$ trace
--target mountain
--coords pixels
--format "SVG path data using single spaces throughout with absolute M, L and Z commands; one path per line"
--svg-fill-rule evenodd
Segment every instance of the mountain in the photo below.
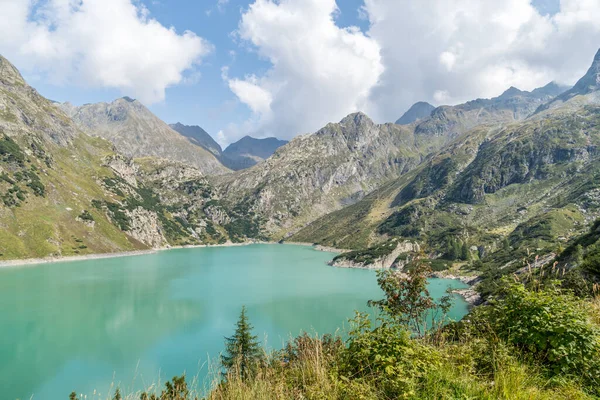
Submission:
M 507 90 L 499 96 L 489 99 L 478 99 L 454 106 L 441 106 L 432 111 L 430 117 L 418 122 L 414 132 L 441 137 L 449 141 L 470 130 L 480 125 L 501 126 L 514 122 L 523 120 L 535 112 L 541 105 L 545 104 L 567 88 L 552 82 L 547 85 L 529 92 L 512 87 Z M 431 148 L 433 152 L 436 145 Z
M 451 263 L 457 253 L 452 249 L 458 244 L 468 249 L 467 256 L 482 262 L 485 267 L 484 277 L 490 285 L 501 274 L 514 272 L 524 265 L 520 260 L 537 255 L 551 255 L 572 237 L 582 233 L 600 214 L 600 105 L 596 100 L 600 90 L 586 84 L 585 95 L 565 96 L 562 103 L 556 102 L 543 113 L 502 125 L 479 125 L 456 137 L 408 173 L 387 182 L 355 204 L 322 217 L 293 235 L 289 240 L 315 242 L 320 244 L 358 250 L 353 255 L 370 252 L 392 238 L 402 238 L 416 241 L 427 248 L 431 256 Z M 522 98 L 539 98 L 541 94 L 524 93 L 511 88 L 506 97 L 522 102 Z
M 128 97 L 124 97 L 109 103 L 88 104 L 76 107 L 68 103 L 61 105 L 62 109 L 72 118 L 83 131 L 91 135 L 101 137 L 108 140 L 114 144 L 118 152 L 129 157 L 143 157 L 152 156 L 164 158 L 176 162 L 184 162 L 197 168 L 204 173 L 209 175 L 226 173 L 230 171 L 221 164 L 215 155 L 201 146 L 190 144 L 189 138 L 175 131 L 157 117 L 140 102 Z
M 277 238 L 288 236 L 320 217 L 358 201 L 386 182 L 408 173 L 429 156 L 449 145 L 457 138 L 475 128 L 481 126 L 496 129 L 507 124 L 523 120 L 541 104 L 553 98 L 553 94 L 562 90 L 558 85 L 553 83 L 528 93 L 511 87 L 497 98 L 481 99 L 455 106 L 443 106 L 434 109 L 430 116 L 411 125 L 386 124 L 380 125 L 374 124 L 366 115 L 359 113 L 350 115 L 337 124 L 330 124 L 318 132 L 296 138 L 276 151 L 272 157 L 250 169 L 226 178 L 217 184 L 224 192 L 224 196 L 252 202 L 254 210 L 266 220 L 266 230 Z M 302 238 L 311 241 L 308 234 Z
M 355 202 L 387 180 L 392 179 L 414 168 L 427 155 L 420 150 L 421 143 L 431 143 L 426 137 L 416 137 L 412 129 L 394 124 L 377 125 L 363 113 L 355 113 L 348 116 L 338 123 L 331 123 L 315 133 L 297 137 L 276 151 L 270 158 L 251 168 L 223 178 L 217 185 L 224 193 L 225 197 L 239 200 L 246 199 L 251 203 L 252 209 L 265 219 L 267 231 L 279 237 L 294 231 L 321 216 Z
M 235 170 L 239 170 L 248 168 L 269 157 L 280 147 L 288 143 L 287 141 L 273 138 L 258 139 L 246 136 L 236 142 L 231 144 L 223 151 L 222 158 L 223 163 L 229 168 Z
M 586 97 L 582 102 L 589 103 L 600 103 L 600 96 L 599 92 L 600 88 L 600 50 L 598 50 L 590 67 L 587 72 L 571 89 L 566 91 L 547 103 L 539 107 L 537 111 L 538 113 L 546 110 L 558 107 L 570 101 L 579 97 Z
M 417 102 L 408 109 L 395 123 L 401 125 L 407 125 L 422 119 L 429 117 L 431 113 L 435 108 L 434 106 L 426 102 Z
M 192 126 L 184 125 L 180 123 L 168 125 L 174 130 L 179 133 L 188 138 L 191 143 L 204 148 L 209 151 L 216 156 L 219 157 L 221 156 L 222 152 L 221 146 L 202 128 L 198 126 Z
M 174 245 L 223 243 L 229 240 L 242 241 L 249 237 L 261 237 L 259 220 L 246 211 L 243 204 L 234 204 L 221 198 L 202 172 L 193 166 L 155 157 L 132 159 L 115 152 L 114 146 L 107 140 L 84 133 L 61 108 L 41 96 L 27 84 L 14 66 L 0 55 L 0 260 L 54 256 L 65 256 L 147 249 Z M 135 103 L 129 99 L 122 99 L 109 108 L 115 120 L 130 112 L 126 106 L 120 107 L 120 102 Z M 98 121 L 106 121 L 106 114 L 101 114 Z

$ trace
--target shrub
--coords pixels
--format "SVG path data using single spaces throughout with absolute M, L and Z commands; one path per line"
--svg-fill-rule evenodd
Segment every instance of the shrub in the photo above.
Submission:
M 418 341 L 410 338 L 410 334 L 405 328 L 393 323 L 381 321 L 378 327 L 372 330 L 371 321 L 367 315 L 358 313 L 356 317 L 352 322 L 353 326 L 347 342 L 347 348 L 342 351 L 338 365 L 338 371 L 340 378 L 343 382 L 358 381 L 370 382 L 384 394 L 383 398 L 399 398 L 413 391 L 419 378 L 423 377 L 431 368 L 435 368 L 440 362 L 440 355 L 434 347 L 425 345 Z
M 94 221 L 94 219 L 92 215 L 87 210 L 83 210 L 81 214 L 78 216 L 81 220 L 86 221 L 90 221 L 90 222 Z
M 487 323 L 498 336 L 548 367 L 552 375 L 574 375 L 583 377 L 590 385 L 600 385 L 600 331 L 589 320 L 589 306 L 571 294 L 553 286 L 540 290 L 530 290 L 520 283 L 507 283 L 503 287 L 499 297 L 490 300 L 490 304 L 476 309 L 472 318 L 477 322 Z M 596 386 L 596 390 L 599 394 L 600 386 Z
M 444 296 L 438 303 L 431 297 L 427 288 L 427 277 L 431 271 L 425 264 L 420 264 L 409 271 L 408 275 L 391 270 L 382 270 L 377 272 L 377 281 L 384 294 L 384 299 L 375 301 L 368 301 L 369 306 L 376 307 L 406 330 L 413 332 L 419 336 L 423 336 L 428 330 L 435 325 L 435 321 L 442 315 L 446 315 L 451 306 L 451 296 Z

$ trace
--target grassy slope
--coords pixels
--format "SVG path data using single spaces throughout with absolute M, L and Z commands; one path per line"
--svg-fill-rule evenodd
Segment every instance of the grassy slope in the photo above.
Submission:
M 41 170 L 40 177 L 46 189 L 46 197 L 38 197 L 30 193 L 22 204 L 17 207 L 0 206 L 0 222 L 4 227 L 0 232 L 0 259 L 13 259 L 62 255 L 89 254 L 141 249 L 148 247 L 128 237 L 108 220 L 105 215 L 92 207 L 91 203 L 92 199 L 110 199 L 110 195 L 95 181 L 101 176 L 114 176 L 111 170 L 101 166 L 101 158 L 112 153 L 107 142 L 82 134 L 69 146 L 64 148 L 48 143 L 49 152 L 56 162 L 49 168 L 32 156 L 31 163 Z M 91 228 L 76 218 L 86 209 L 95 219 L 95 226 Z

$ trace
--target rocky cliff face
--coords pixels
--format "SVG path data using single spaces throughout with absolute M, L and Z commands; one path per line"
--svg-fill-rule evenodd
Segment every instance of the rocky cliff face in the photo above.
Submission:
M 78 125 L 82 130 L 91 135 L 101 137 L 113 143 L 118 152 L 130 157 L 144 157 L 153 156 L 175 161 L 188 163 L 206 174 L 222 174 L 230 171 L 222 165 L 215 155 L 201 146 L 190 142 L 187 137 L 175 131 L 153 114 L 139 101 L 124 97 L 109 103 L 88 104 L 79 107 L 75 107 L 67 103 L 60 106 Z
M 342 254 L 334 258 L 329 264 L 336 267 L 349 268 L 374 269 L 384 269 L 395 268 L 402 269 L 403 262 L 398 260 L 401 255 L 406 255 L 420 252 L 420 246 L 416 243 L 409 241 L 399 241 L 395 240 L 385 244 L 376 249 L 371 250 L 375 253 L 369 257 L 365 256 L 366 252 L 358 254 L 353 252 Z M 389 251 L 381 251 L 382 248 L 388 247 Z

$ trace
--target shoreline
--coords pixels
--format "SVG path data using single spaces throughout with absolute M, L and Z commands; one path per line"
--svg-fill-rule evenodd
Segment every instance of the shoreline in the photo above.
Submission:
M 309 243 L 289 242 L 282 243 L 266 241 L 246 241 L 248 242 L 236 243 L 231 242 L 220 244 L 208 244 L 192 245 L 168 246 L 152 249 L 124 251 L 109 253 L 96 253 L 84 255 L 60 256 L 52 256 L 41 258 L 35 258 L 17 259 L 0 261 L 0 269 L 7 268 L 12 268 L 64 262 L 71 262 L 92 260 L 127 257 L 155 254 L 162 251 L 197 248 L 208 248 L 231 247 L 246 246 L 256 244 L 282 244 L 304 246 L 309 246 L 314 248 L 315 250 L 336 252 L 336 249 L 326 250 L 317 249 L 318 246 Z

